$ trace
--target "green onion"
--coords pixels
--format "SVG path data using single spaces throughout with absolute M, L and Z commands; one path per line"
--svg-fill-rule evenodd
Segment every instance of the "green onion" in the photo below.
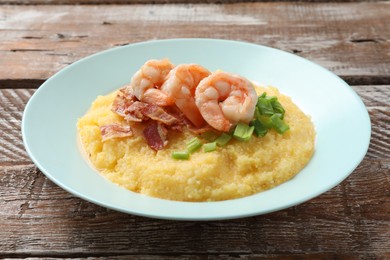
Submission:
M 254 116 L 257 120 L 260 116 L 261 118 L 261 114 L 259 109 L 257 105 L 255 108 L 255 112 Z
M 193 153 L 202 147 L 203 143 L 202 145 L 202 142 L 196 137 L 192 139 L 187 143 L 187 150 L 189 153 Z
M 257 118 L 261 123 L 264 126 L 269 129 L 273 127 L 273 124 L 271 118 L 266 116 L 261 116 Z
M 211 152 L 216 150 L 216 147 L 217 143 L 215 142 L 212 142 L 204 144 L 203 148 L 204 150 L 204 152 Z
M 266 96 L 263 98 L 265 98 L 271 102 L 271 103 L 275 101 L 276 99 L 277 101 L 277 97 L 275 96 Z
M 280 118 L 282 119 L 284 118 L 285 110 L 277 99 L 276 97 L 272 102 L 271 100 L 271 104 L 275 113 L 281 115 Z
M 265 98 L 259 97 L 257 102 L 257 106 L 261 114 L 264 115 L 272 116 L 274 113 L 274 111 L 272 106 L 271 101 Z
M 274 110 L 276 113 L 280 113 L 284 115 L 285 111 L 285 110 L 282 106 L 278 100 L 273 100 L 275 101 L 271 102 Z
M 215 141 L 218 146 L 223 146 L 225 145 L 231 140 L 232 136 L 225 133 L 222 133 Z
M 266 92 L 259 96 L 254 113 L 254 120 L 249 124 L 254 127 L 253 131 L 255 135 L 260 136 L 264 136 L 267 132 L 268 129 L 273 128 L 280 134 L 282 134 L 289 130 L 289 126 L 283 121 L 285 113 L 285 110 L 281 104 L 276 96 L 267 96 Z
M 188 160 L 190 155 L 189 154 L 187 151 L 176 151 L 172 152 L 172 158 L 182 160 Z
M 268 128 L 261 123 L 257 118 L 250 123 L 251 126 L 254 126 L 254 133 L 257 137 L 258 136 L 262 137 L 266 135 L 268 131 Z
M 249 126 L 245 124 L 241 123 L 239 123 L 236 127 L 233 135 L 235 138 L 241 141 L 248 141 L 252 135 L 255 127 L 253 126 Z
M 276 114 L 274 114 L 271 118 L 273 124 L 273 128 L 280 134 L 284 134 L 288 129 L 289 131 L 289 126 Z
M 215 132 L 211 131 L 207 131 L 209 132 L 205 132 L 201 134 L 201 137 L 206 140 L 211 142 L 215 140 L 218 136 Z

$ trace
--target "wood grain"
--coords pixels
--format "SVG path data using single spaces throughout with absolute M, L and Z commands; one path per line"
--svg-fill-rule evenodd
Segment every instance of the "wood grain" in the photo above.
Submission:
M 92 5 L 113 4 L 176 4 L 180 3 L 189 4 L 189 3 L 194 4 L 205 3 L 209 4 L 211 3 L 220 4 L 248 2 L 281 2 L 285 0 L 0 0 L 0 4 L 12 4 L 25 5 L 29 4 L 34 5 L 52 5 L 75 4 L 88 4 Z M 379 0 L 330 0 L 329 2 L 337 2 L 341 3 L 350 2 L 360 2 L 364 1 L 369 2 L 381 1 Z M 326 2 L 323 0 L 289 0 L 289 2 Z
M 191 37 L 233 39 L 266 45 L 288 51 L 309 59 L 348 79 L 356 78 L 365 82 L 354 82 L 354 84 L 390 84 L 390 27 L 389 2 L 360 2 L 351 3 L 245 3 L 218 5 L 213 4 L 139 5 L 89 5 L 65 6 L 44 5 L 32 6 L 6 5 L 0 6 L 0 38 L 3 39 L 0 48 L 0 87 L 11 88 L 27 81 L 42 80 L 46 79 L 62 68 L 85 56 L 109 48 L 136 42 L 158 39 Z
M 43 245 L 49 246 L 50 252 L 45 250 L 45 256 L 87 256 L 89 251 L 102 256 L 129 254 L 154 254 L 158 255 L 181 254 L 220 254 L 247 255 L 252 253 L 259 254 L 314 254 L 334 252 L 345 255 L 353 248 L 355 254 L 373 254 L 382 255 L 388 252 L 390 244 L 389 215 L 390 206 L 389 197 L 389 178 L 390 160 L 378 162 L 366 159 L 348 179 L 330 191 L 304 204 L 281 211 L 261 216 L 237 220 L 204 222 L 185 222 L 157 220 L 128 215 L 112 211 L 92 204 L 74 197 L 61 189 L 46 178 L 32 165 L 0 167 L 1 202 L 0 240 L 7 243 L 0 243 L 0 251 L 9 256 L 28 255 L 43 251 Z

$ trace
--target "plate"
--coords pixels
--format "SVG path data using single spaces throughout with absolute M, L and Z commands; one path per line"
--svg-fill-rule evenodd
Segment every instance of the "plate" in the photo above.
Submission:
M 65 68 L 46 81 L 32 96 L 25 109 L 22 121 L 22 136 L 27 151 L 33 161 L 46 176 L 62 188 L 75 195 L 90 202 L 115 210 L 132 214 L 163 219 L 190 220 L 217 220 L 244 217 L 268 213 L 290 207 L 309 200 L 334 187 L 352 173 L 364 157 L 368 148 L 371 131 L 370 120 L 364 104 L 355 92 L 340 78 L 323 68 L 307 60 L 286 52 L 263 46 L 242 42 L 212 39 L 172 39 L 139 43 L 110 49 L 85 58 Z M 78 119 L 85 114 L 94 99 L 99 95 L 108 94 L 129 82 L 132 74 L 148 59 L 159 59 L 167 57 L 175 64 L 186 63 L 198 63 L 213 71 L 218 69 L 239 74 L 253 81 L 268 85 L 276 86 L 281 92 L 287 95 L 307 114 L 311 116 L 317 132 L 315 154 L 307 166 L 290 181 L 267 191 L 243 198 L 218 202 L 180 202 L 153 198 L 129 191 L 108 181 L 92 169 L 80 153 L 77 142 L 76 124 Z

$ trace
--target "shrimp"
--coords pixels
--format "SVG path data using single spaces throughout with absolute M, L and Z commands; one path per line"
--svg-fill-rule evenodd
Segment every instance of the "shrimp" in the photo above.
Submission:
M 224 132 L 228 132 L 231 128 L 233 126 L 240 122 L 249 123 L 253 117 L 257 101 L 257 94 L 251 82 L 242 77 L 224 72 L 215 72 L 201 81 L 195 91 L 195 102 L 201 114 L 208 124 L 217 130 Z
M 133 76 L 127 90 L 137 97 L 141 101 L 147 103 L 154 104 L 160 106 L 168 106 L 174 104 L 174 100 L 168 96 L 165 92 L 161 91 L 160 88 L 169 72 L 175 67 L 168 59 L 163 59 L 161 60 L 150 60 L 145 63 Z
M 201 80 L 211 74 L 207 69 L 199 65 L 195 64 L 183 64 L 179 65 L 170 71 L 166 80 L 162 86 L 161 90 L 167 93 L 169 97 L 175 100 L 175 104 L 182 112 L 196 127 L 200 127 L 205 125 L 206 123 L 199 111 L 199 110 L 195 103 L 195 90 Z

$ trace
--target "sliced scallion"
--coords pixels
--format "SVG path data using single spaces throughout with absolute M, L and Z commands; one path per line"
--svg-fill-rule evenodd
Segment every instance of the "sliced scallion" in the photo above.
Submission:
M 255 127 L 253 126 L 249 126 L 243 123 L 239 123 L 236 127 L 234 132 L 233 135 L 235 138 L 241 141 L 248 141 L 252 135 Z
M 257 118 L 262 124 L 262 125 L 269 129 L 273 127 L 273 124 L 271 118 L 266 116 L 260 116 Z
M 175 151 L 173 152 L 172 153 L 172 158 L 182 160 L 188 160 L 190 155 L 187 151 Z
M 216 150 L 217 143 L 215 142 L 209 142 L 211 143 L 207 143 L 203 145 L 204 152 L 211 152 Z
M 193 153 L 202 147 L 203 143 L 202 145 L 202 142 L 196 137 L 192 139 L 187 143 L 187 150 L 189 153 Z
M 223 146 L 225 145 L 231 140 L 232 136 L 225 133 L 222 133 L 215 141 L 218 146 Z
M 258 119 L 260 116 L 261 118 L 261 114 L 258 106 L 255 107 L 255 112 L 254 117 Z
M 272 106 L 271 101 L 266 98 L 259 97 L 257 102 L 257 106 L 259 110 L 262 115 L 272 116 L 274 113 L 273 107 Z
M 271 100 L 271 104 L 275 113 L 281 115 L 280 118 L 282 119 L 284 118 L 285 110 L 277 99 L 276 99 L 272 101 Z
M 271 102 L 271 103 L 275 101 L 276 99 L 277 101 L 277 97 L 275 96 L 266 96 L 263 98 L 265 98 Z
M 261 123 L 262 122 L 257 119 L 256 119 L 251 122 L 251 126 L 254 126 L 254 133 L 257 137 L 258 136 L 262 137 L 266 135 L 268 131 L 268 128 Z
M 289 126 L 276 114 L 274 114 L 271 118 L 273 126 L 273 128 L 280 134 L 284 134 L 288 129 L 289 131 Z

